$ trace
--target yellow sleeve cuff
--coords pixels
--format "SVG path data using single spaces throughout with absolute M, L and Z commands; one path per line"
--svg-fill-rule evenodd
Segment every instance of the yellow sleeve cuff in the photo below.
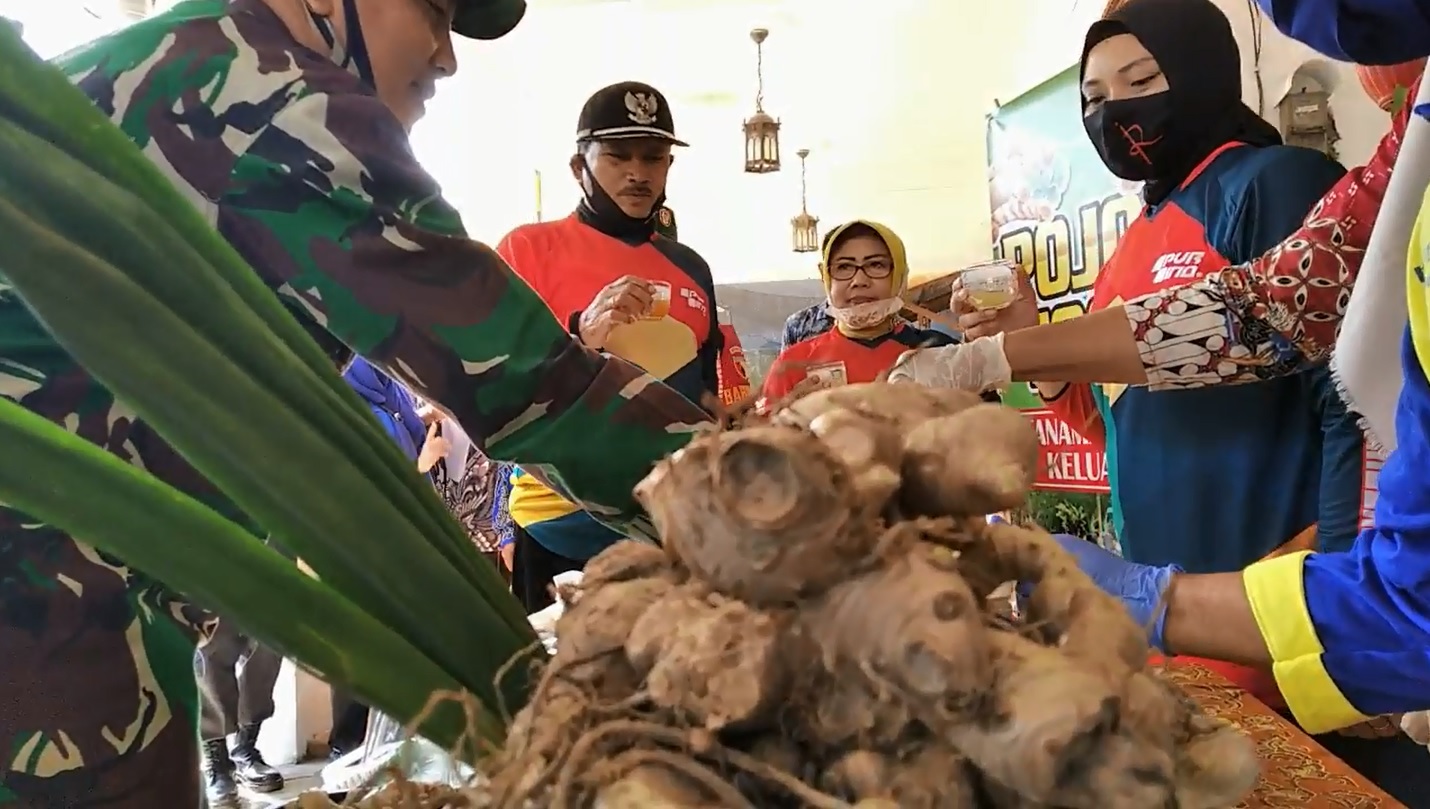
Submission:
M 1322 659 L 1324 651 L 1311 620 L 1304 593 L 1303 562 L 1310 553 L 1303 551 L 1255 563 L 1243 571 L 1243 585 L 1254 617 L 1272 659 L 1272 671 L 1282 695 L 1298 724 L 1308 733 L 1317 734 L 1357 724 L 1368 719 L 1350 704 L 1326 671 Z

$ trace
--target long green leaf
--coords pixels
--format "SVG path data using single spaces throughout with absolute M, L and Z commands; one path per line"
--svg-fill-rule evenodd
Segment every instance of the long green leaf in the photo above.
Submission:
M 178 196 L 170 180 L 61 73 L 34 54 L 15 30 L 8 26 L 0 31 L 0 116 L 17 123 L 88 165 L 92 170 L 130 192 L 153 209 L 165 213 L 173 227 L 180 233 L 293 351 L 311 368 L 319 371 L 331 362 L 231 247 L 217 236 L 212 225 L 191 205 L 175 205 Z
M 310 560 L 327 582 L 407 639 L 489 705 L 498 698 L 490 679 L 495 665 L 526 648 L 534 638 L 529 626 L 521 637 L 491 613 L 490 605 L 439 557 L 389 504 L 365 496 L 372 488 L 339 448 L 284 411 L 284 404 L 144 291 L 113 268 L 43 228 L 8 201 L 0 199 L 0 267 L 65 348 L 111 390 L 183 451 L 190 461 L 291 550 Z M 524 698 L 525 681 L 513 680 L 504 698 L 516 705 Z M 344 551 L 353 537 L 369 536 L 362 559 Z M 302 497 L 318 483 L 346 497 Z M 171 581 L 185 591 L 192 583 Z M 254 460 L 270 459 L 266 469 Z
M 242 303 L 266 325 L 270 333 L 290 348 L 297 360 L 321 375 L 319 380 L 361 415 L 367 412 L 334 374 L 323 374 L 330 362 L 248 265 L 196 210 L 178 195 L 169 180 L 59 72 L 37 58 L 14 31 L 0 31 L 0 114 L 19 123 L 145 203 L 137 208 L 162 211 L 167 229 L 197 252 Z M 449 519 L 445 528 L 434 528 L 428 533 L 454 566 L 479 588 L 488 593 L 501 581 L 471 549 L 469 542 Z M 496 599 L 503 617 L 514 625 L 525 621 L 509 599 Z M 117 215 L 135 208 L 131 205 L 108 209 Z M 380 434 L 366 436 L 384 443 L 387 437 Z M 433 503 L 425 503 L 430 518 Z
M 201 271 L 205 261 L 145 204 L 56 148 L 8 122 L 0 121 L 0 165 L 11 167 L 0 175 L 0 193 L 19 204 L 31 218 L 91 253 L 105 255 L 109 263 L 142 286 L 176 314 L 194 313 L 184 320 L 251 376 L 260 380 L 298 416 L 336 445 L 348 447 L 351 460 L 391 504 L 402 511 L 454 568 L 497 604 L 511 604 L 502 580 L 490 563 L 480 557 L 435 495 L 349 389 L 334 390 L 319 377 L 332 369 L 309 370 L 215 274 Z M 498 610 L 510 625 L 522 631 L 526 622 L 519 609 Z
M 251 312 L 308 367 L 319 375 L 319 381 L 341 398 L 357 416 L 367 417 L 367 409 L 335 374 L 329 373 L 329 360 L 237 252 L 214 229 L 173 187 L 169 180 L 64 76 L 34 55 L 17 35 L 7 30 L 0 33 L 0 115 L 19 122 L 96 173 L 136 196 L 144 205 L 119 204 L 115 212 L 150 208 L 161 213 L 165 228 L 142 231 L 157 238 L 164 233 L 189 245 L 232 291 L 247 312 Z M 488 597 L 507 623 L 524 631 L 525 617 L 513 599 L 494 596 L 505 591 L 502 580 L 474 551 L 468 538 L 434 497 L 419 498 L 420 507 L 439 524 L 423 529 L 455 568 Z M 390 442 L 380 431 L 368 430 L 365 437 L 385 450 Z M 172 282 L 172 273 L 155 287 L 145 284 L 152 292 Z M 415 484 L 410 474 L 405 480 L 410 491 Z
M 433 691 L 458 689 L 458 683 L 411 644 L 321 583 L 299 573 L 295 566 L 233 523 L 140 470 L 6 400 L 0 399 L 0 446 L 5 447 L 6 463 L 0 463 L 0 494 L 6 503 L 86 541 L 159 579 L 192 583 L 189 596 L 225 615 L 241 615 L 244 629 L 324 675 L 353 689 L 358 696 L 393 716 L 416 717 Z M 466 718 L 457 705 L 451 703 L 433 712 L 421 727 L 423 734 L 443 745 L 453 745 L 466 730 Z M 498 745 L 503 736 L 501 724 L 490 712 L 482 712 L 476 732 L 487 742 Z M 261 598 L 252 584 L 261 580 Z

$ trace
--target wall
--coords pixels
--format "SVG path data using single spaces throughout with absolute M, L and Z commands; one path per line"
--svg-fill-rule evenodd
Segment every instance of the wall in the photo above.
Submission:
M 887 0 L 878 4 L 840 0 L 792 0 L 776 5 L 734 1 L 716 6 L 691 0 L 691 8 L 671 11 L 647 2 L 532 9 L 528 20 L 509 39 L 464 49 L 461 73 L 445 85 L 414 138 L 419 154 L 442 180 L 475 234 L 490 241 L 534 215 L 533 170 L 543 171 L 545 214 L 563 216 L 577 198 L 567 167 L 579 106 L 593 90 L 622 78 L 650 81 L 670 97 L 679 133 L 693 145 L 678 154 L 669 189 L 683 239 L 704 253 L 722 283 L 815 276 L 813 259 L 790 252 L 789 219 L 800 210 L 797 148 L 809 146 L 810 209 L 826 226 L 858 215 L 884 219 L 906 236 L 915 268 L 948 268 L 987 254 L 987 219 L 983 156 L 983 117 L 992 97 L 981 88 L 988 50 L 978 34 L 993 25 L 988 3 L 968 6 L 920 0 Z M 771 28 L 765 60 L 767 110 L 784 121 L 785 171 L 761 177 L 743 174 L 741 120 L 753 110 L 755 51 L 747 32 L 756 25 Z
M 1282 35 L 1257 9 L 1254 0 L 1214 0 L 1231 22 L 1242 50 L 1244 101 L 1276 124 L 1276 106 L 1290 87 L 1292 74 L 1309 63 L 1311 71 L 1332 93 L 1332 106 L 1342 140 L 1337 146 L 1342 162 L 1349 166 L 1362 162 L 1388 127 L 1389 119 L 1362 92 L 1350 65 L 1327 60 L 1305 46 Z M 1012 0 L 1013 16 L 1022 36 L 1004 82 L 993 86 L 994 97 L 1007 98 L 1027 90 L 1079 60 L 1083 32 L 1100 14 L 1104 3 L 1096 0 Z M 1261 34 L 1260 60 L 1255 57 L 1255 33 Z M 1258 64 L 1261 90 L 1258 94 L 1257 80 Z
M 578 109 L 589 93 L 610 82 L 635 78 L 655 84 L 669 96 L 680 134 L 693 145 L 679 152 L 669 191 L 684 240 L 703 252 L 723 283 L 814 277 L 814 258 L 790 252 L 788 219 L 799 211 L 798 147 L 809 147 L 809 207 L 825 227 L 858 216 L 884 220 L 906 237 L 915 273 L 945 271 L 988 254 L 984 117 L 998 98 L 1009 99 L 1076 62 L 1084 29 L 1101 11 L 1102 3 L 1085 0 L 1005 0 L 999 4 L 895 0 L 872 4 L 858 0 L 710 0 L 607 2 L 564 0 L 539 5 L 513 35 L 496 43 L 462 44 L 462 71 L 444 86 L 414 138 L 418 154 L 440 178 L 478 237 L 494 242 L 512 227 L 536 217 L 535 171 L 543 173 L 542 205 L 547 218 L 566 214 L 577 198 L 567 166 Z M 1242 40 L 1248 102 L 1272 118 L 1293 72 L 1316 55 L 1262 23 L 1261 102 L 1258 106 L 1252 58 L 1253 17 L 1245 0 L 1219 0 Z M 772 29 L 766 48 L 766 109 L 784 121 L 785 171 L 764 177 L 743 174 L 740 123 L 754 105 L 754 49 L 746 34 L 755 25 Z M 1342 159 L 1353 165 L 1368 154 L 1388 121 L 1362 94 L 1349 67 L 1319 60 L 1334 89 Z

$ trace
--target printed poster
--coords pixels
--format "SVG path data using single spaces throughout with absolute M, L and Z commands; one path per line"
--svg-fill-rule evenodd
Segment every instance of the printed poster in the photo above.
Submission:
M 994 255 L 1015 261 L 1030 277 L 1042 322 L 1059 321 L 1085 313 L 1097 272 L 1140 209 L 1140 185 L 1119 180 L 1104 168 L 1081 126 L 1077 70 L 1074 66 L 1002 107 L 989 119 L 987 138 L 989 161 L 988 176 Z M 1045 455 L 1035 487 L 1051 491 L 1099 493 L 1109 492 L 1104 452 L 1047 409 L 1036 395 L 1019 383 L 1004 396 L 1006 402 L 1025 411 L 1035 424 Z

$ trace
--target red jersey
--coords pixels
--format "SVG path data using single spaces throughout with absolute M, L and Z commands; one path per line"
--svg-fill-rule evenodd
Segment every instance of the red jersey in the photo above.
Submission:
M 723 336 L 723 346 L 718 365 L 719 398 L 723 406 L 729 407 L 744 400 L 750 395 L 751 389 L 746 360 L 742 345 L 733 325 L 721 322 L 719 329 Z
M 790 346 L 781 352 L 764 381 L 762 395 L 766 401 L 775 401 L 785 396 L 801 382 L 812 377 L 820 380 L 823 387 L 833 387 L 846 384 L 871 382 L 894 364 L 903 353 L 914 348 L 952 344 L 958 340 L 942 332 L 921 329 L 899 322 L 891 332 L 872 339 L 859 339 L 847 337 L 836 328 Z

